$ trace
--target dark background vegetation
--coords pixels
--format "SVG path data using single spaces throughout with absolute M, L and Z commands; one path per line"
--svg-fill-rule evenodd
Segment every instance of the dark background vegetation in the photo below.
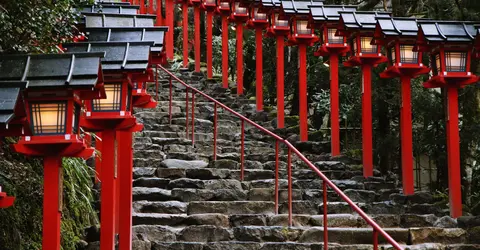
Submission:
M 73 5 L 88 1 L 76 0 L 0 0 L 0 54 L 16 52 L 20 53 L 29 52 L 35 53 L 58 52 L 57 45 L 76 34 L 74 23 L 77 18 L 72 9 Z M 11 153 L 6 145 L 14 139 L 4 139 L 0 159 L 0 183 L 6 192 L 17 197 L 14 208 L 0 210 L 0 249 L 41 249 L 42 169 L 39 161 Z M 412 82 L 412 93 L 414 140 L 414 155 L 429 155 L 437 167 L 438 181 L 431 183 L 430 190 L 441 193 L 448 193 L 445 136 L 444 99 L 442 90 L 425 90 L 421 84 L 426 78 L 422 77 Z M 379 66 L 373 73 L 373 100 L 375 160 L 378 169 L 385 173 L 391 171 L 399 173 L 399 131 L 400 87 L 397 79 L 386 80 L 378 78 L 385 66 Z M 98 223 L 93 206 L 92 180 L 93 172 L 82 160 L 66 159 L 64 163 L 65 178 L 64 185 L 65 200 L 62 227 L 62 249 L 75 249 L 75 244 L 81 239 L 84 227 Z M 479 166 L 480 118 L 480 96 L 478 87 L 473 85 L 460 90 L 460 112 L 461 160 L 462 164 L 465 210 L 480 215 L 480 170 Z M 446 20 L 480 20 L 480 1 L 474 0 L 326 0 L 325 4 L 359 4 L 363 10 L 390 10 L 397 16 L 410 16 Z M 313 57 L 313 48 L 309 48 L 308 61 L 308 94 L 311 127 L 315 129 L 327 127 L 329 104 L 329 69 L 323 64 L 329 58 Z M 358 68 L 340 68 L 341 123 L 343 127 L 359 128 L 361 124 L 360 76 Z M 289 115 L 295 116 L 298 112 L 297 51 L 295 47 L 287 47 L 285 55 L 285 90 Z M 264 94 L 266 107 L 276 105 L 275 40 L 268 38 L 264 40 Z M 248 96 L 254 96 L 255 86 L 255 39 L 253 30 L 245 30 L 244 35 L 245 80 L 244 85 Z M 215 22 L 214 33 L 214 73 L 221 74 L 221 25 L 219 17 Z M 230 29 L 230 65 L 233 80 L 235 76 L 235 32 Z M 351 141 L 345 153 L 355 157 L 361 156 L 361 145 Z M 181 26 L 175 29 L 177 59 L 181 59 Z M 189 32 L 193 38 L 193 13 L 191 13 Z M 176 7 L 176 21 L 181 21 L 180 10 Z M 202 54 L 205 51 L 203 41 Z M 472 71 L 477 71 L 476 65 Z

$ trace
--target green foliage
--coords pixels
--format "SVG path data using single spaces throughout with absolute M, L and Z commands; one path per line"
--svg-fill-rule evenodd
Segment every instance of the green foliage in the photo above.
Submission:
M 0 6 L 0 44 L 0 53 L 23 52 L 45 53 L 50 52 L 59 52 L 57 45 L 63 41 L 70 40 L 76 32 L 74 25 L 79 16 L 74 11 L 71 7 L 77 4 L 89 2 L 93 2 L 93 0 L 62 0 L 58 1 L 46 0 L 17 0 L 13 1 L 1 1 Z
M 98 220 L 97 215 L 92 206 L 94 200 L 92 188 L 93 186 L 92 180 L 95 175 L 95 171 L 84 163 L 86 162 L 79 158 L 63 158 L 64 180 L 64 201 L 65 203 L 63 211 L 62 230 L 62 245 L 64 249 L 75 249 L 75 243 L 80 240 L 84 229 L 89 226 L 98 224 Z

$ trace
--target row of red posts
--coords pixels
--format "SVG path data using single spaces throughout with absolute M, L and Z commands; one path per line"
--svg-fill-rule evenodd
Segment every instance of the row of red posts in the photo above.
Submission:
M 155 108 L 157 103 L 147 92 L 147 82 L 155 82 L 158 95 L 158 77 L 154 69 L 165 62 L 164 34 L 171 34 L 166 27 L 152 27 L 165 22 L 160 18 L 155 19 L 142 15 L 122 15 L 122 9 L 134 9 L 139 6 L 141 13 L 147 13 L 144 5 L 128 8 L 123 5 L 116 8 L 116 3 L 100 3 L 106 7 L 96 5 L 77 8 L 84 14 L 84 22 L 79 23 L 79 29 L 89 35 L 76 37 L 75 42 L 61 45 L 65 53 L 56 54 L 24 55 L 1 55 L 0 60 L 0 95 L 8 105 L 3 109 L 0 119 L 0 136 L 21 136 L 20 141 L 12 146 L 15 151 L 30 156 L 43 158 L 44 172 L 43 228 L 42 249 L 60 250 L 60 228 L 63 203 L 62 186 L 63 178 L 62 157 L 80 157 L 86 159 L 94 156 L 95 149 L 89 146 L 93 138 L 88 134 L 84 134 L 82 130 L 95 134 L 96 148 L 101 154 L 96 160 L 97 181 L 101 181 L 100 249 L 115 250 L 115 240 L 118 233 L 118 248 L 124 250 L 131 250 L 132 242 L 133 133 L 141 130 L 144 126 L 138 123 L 132 112 L 134 108 Z M 14 199 L 0 192 L 0 207 L 7 207 L 12 205 Z M 153 11 L 152 0 L 147 11 L 160 13 L 160 5 Z M 126 27 L 114 22 L 119 19 L 124 19 L 118 23 L 129 23 L 133 26 Z M 112 10 L 117 14 L 110 13 L 107 9 Z
M 339 57 L 348 57 L 343 65 L 349 67 L 360 67 L 362 74 L 362 137 L 364 177 L 373 176 L 373 139 L 371 90 L 372 82 L 372 69 L 382 63 L 388 62 L 388 68 L 380 76 L 384 78 L 400 78 L 401 86 L 401 110 L 400 115 L 402 172 L 403 190 L 406 195 L 414 194 L 411 98 L 411 79 L 432 72 L 433 76 L 423 85 L 427 88 L 446 88 L 448 102 L 447 123 L 447 151 L 448 159 L 451 215 L 456 218 L 462 214 L 460 165 L 459 154 L 458 102 L 458 88 L 477 82 L 477 78 L 470 70 L 475 38 L 477 34 L 476 23 L 470 22 L 417 20 L 413 18 L 395 18 L 388 12 L 374 12 L 356 11 L 357 6 L 339 5 L 324 5 L 322 0 L 297 1 L 289 0 L 262 0 L 258 1 L 230 0 L 214 0 L 188 1 L 182 1 L 184 13 L 183 25 L 184 29 L 184 40 L 188 40 L 188 7 L 193 6 L 197 14 L 200 10 L 207 10 L 207 41 L 212 41 L 211 23 L 212 13 L 222 16 L 222 66 L 223 86 L 228 87 L 228 21 L 235 24 L 237 43 L 236 57 L 237 61 L 237 94 L 243 94 L 243 24 L 256 30 L 256 90 L 257 110 L 263 110 L 262 79 L 262 31 L 266 28 L 266 35 L 277 39 L 277 128 L 284 128 L 284 39 L 287 38 L 287 46 L 298 46 L 299 54 L 299 95 L 300 139 L 304 141 L 308 140 L 308 120 L 306 56 L 307 47 L 318 44 L 315 55 L 327 57 L 330 70 L 331 130 L 331 155 L 336 156 L 341 153 L 340 130 L 338 67 L 340 62 Z M 207 77 L 212 78 L 211 42 L 207 42 Z M 195 45 L 200 43 L 198 13 L 195 18 Z M 195 47 L 195 70 L 200 72 L 199 45 Z M 423 53 L 429 53 L 431 68 L 423 63 Z M 188 47 L 184 45 L 184 65 L 188 66 Z M 388 51 L 387 56 L 381 53 L 384 47 Z M 173 44 L 173 40 L 167 40 L 167 44 Z M 317 29 L 321 35 L 317 37 Z

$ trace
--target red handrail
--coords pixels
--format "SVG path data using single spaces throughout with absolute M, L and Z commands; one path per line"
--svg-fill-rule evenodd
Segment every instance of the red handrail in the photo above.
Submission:
M 237 117 L 241 120 L 241 159 L 241 171 L 240 175 L 242 180 L 244 175 L 243 161 L 244 155 L 244 130 L 245 122 L 251 125 L 276 140 L 275 150 L 276 154 L 275 187 L 275 213 L 278 213 L 278 202 L 279 156 L 279 142 L 281 142 L 288 148 L 288 189 L 289 225 L 292 226 L 292 187 L 291 154 L 294 153 L 311 169 L 323 180 L 323 210 L 324 214 L 323 218 L 324 222 L 324 249 L 328 249 L 327 205 L 327 188 L 329 187 L 335 191 L 343 200 L 349 204 L 351 208 L 363 218 L 373 229 L 373 241 L 374 249 L 378 249 L 378 234 L 382 235 L 386 240 L 390 244 L 396 249 L 403 250 L 399 243 L 397 242 L 387 233 L 350 199 L 329 179 L 297 149 L 290 142 L 249 119 L 199 90 L 187 84 L 172 73 L 160 65 L 159 68 L 169 75 L 170 90 L 169 115 L 171 121 L 172 89 L 172 78 L 184 86 L 185 86 L 187 95 L 186 103 L 187 117 L 186 127 L 188 139 L 188 93 L 190 89 L 193 95 L 197 94 L 214 103 L 214 159 L 216 158 L 217 120 L 217 107 L 220 107 Z M 191 127 L 192 125 L 192 141 L 194 137 L 193 130 L 194 124 L 192 120 Z M 192 100 L 192 112 L 194 112 L 194 100 Z

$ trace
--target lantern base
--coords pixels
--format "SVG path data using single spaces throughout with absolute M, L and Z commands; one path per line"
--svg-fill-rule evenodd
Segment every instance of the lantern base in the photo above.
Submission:
M 286 36 L 288 36 L 290 33 L 290 27 L 288 26 L 284 27 L 272 26 L 268 27 L 267 27 L 265 36 L 268 37 Z
M 330 44 L 328 45 L 324 44 L 320 46 L 318 50 L 314 52 L 314 55 L 317 56 L 328 56 L 332 54 L 337 54 L 343 56 L 349 51 L 349 46 L 344 44 Z
M 67 134 L 63 135 L 43 136 L 23 136 L 17 144 L 12 145 L 12 147 L 15 152 L 30 156 L 46 156 L 69 157 L 79 157 L 85 159 L 90 158 L 94 153 L 94 149 L 87 146 L 84 139 L 75 134 Z
M 235 14 L 231 13 L 229 17 L 229 21 L 237 23 L 245 23 L 247 22 L 249 18 L 248 14 Z
M 377 65 L 388 61 L 388 59 L 380 54 L 366 54 L 368 55 L 354 56 L 350 57 L 347 61 L 342 64 L 347 67 L 352 67 L 364 65 Z
M 131 80 L 131 82 L 149 82 L 154 81 L 154 79 L 153 68 L 147 68 L 147 70 L 146 71 L 142 73 L 130 74 L 129 77 Z
M 229 17 L 231 13 L 231 12 L 230 8 L 223 8 L 217 7 L 215 11 L 215 13 L 221 16 L 225 16 Z
M 126 130 L 138 125 L 135 117 L 128 112 L 123 117 L 115 111 L 115 114 L 109 113 L 103 113 L 97 117 L 93 116 L 82 116 L 80 120 L 80 126 L 90 132 L 100 131 L 107 130 Z
M 405 76 L 410 78 L 414 78 L 420 75 L 429 73 L 431 69 L 425 66 L 421 66 L 414 64 L 413 65 L 395 66 L 388 67 L 384 72 L 380 73 L 380 77 L 383 78 L 392 78 L 401 77 Z
M 258 20 L 254 21 L 251 19 L 249 19 L 246 24 L 246 28 L 251 29 L 255 29 L 259 28 L 264 29 L 269 25 L 268 20 Z
M 432 88 L 451 87 L 462 88 L 467 85 L 475 83 L 480 79 L 476 75 L 454 76 L 450 76 L 446 75 L 444 76 L 436 75 L 438 76 L 434 76 L 428 81 L 423 83 L 424 87 L 427 88 Z
M 156 108 L 157 104 L 157 102 L 153 100 L 153 99 L 150 95 L 143 91 L 140 93 L 135 93 L 132 97 L 132 105 L 137 108 Z
M 201 6 L 201 1 L 199 0 L 189 0 L 189 5 L 194 7 L 196 8 Z
M 301 44 L 306 44 L 307 46 L 311 46 L 320 39 L 316 36 L 312 34 L 313 35 L 306 35 L 290 34 L 288 37 L 287 44 L 285 45 L 289 46 L 293 46 Z
M 14 201 L 15 201 L 15 197 L 11 196 L 6 196 L 8 195 L 4 192 L 0 192 L 0 208 L 7 208 L 13 205 Z
M 158 53 L 151 52 L 150 55 L 151 53 L 150 59 L 150 63 L 156 65 L 166 65 L 167 63 L 167 57 L 165 52 L 163 51 L 161 52 L 156 52 Z
M 187 3 L 189 7 L 193 6 L 191 5 L 191 1 L 189 0 L 175 0 L 174 3 L 176 4 L 180 4 Z
M 202 3 L 201 5 L 201 9 L 204 11 L 213 13 L 216 12 L 217 7 L 216 4 L 211 5 L 211 4 Z

